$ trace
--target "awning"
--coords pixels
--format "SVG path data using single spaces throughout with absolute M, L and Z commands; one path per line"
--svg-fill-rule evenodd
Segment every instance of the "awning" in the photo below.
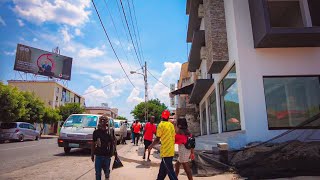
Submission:
M 213 79 L 199 79 L 194 83 L 194 87 L 191 93 L 190 99 L 189 103 L 194 104 L 199 104 L 202 99 L 212 85 L 213 85 L 214 81 Z
M 192 84 L 188 85 L 176 90 L 171 92 L 170 94 L 172 95 L 187 94 L 191 94 L 192 90 L 194 86 L 193 82 Z
M 189 15 L 188 27 L 187 34 L 187 42 L 191 42 L 192 40 L 193 35 L 194 31 L 199 29 L 200 27 L 201 22 L 201 18 L 199 18 L 198 13 L 198 9 L 200 4 L 203 4 L 203 0 L 187 0 L 186 9 L 186 14 Z
M 201 47 L 204 46 L 205 46 L 205 34 L 204 30 L 200 30 L 195 32 L 194 32 L 191 49 L 190 52 L 188 61 L 189 63 L 188 67 L 188 71 L 193 72 L 195 72 L 200 66 L 202 60 L 200 59 L 200 55 Z

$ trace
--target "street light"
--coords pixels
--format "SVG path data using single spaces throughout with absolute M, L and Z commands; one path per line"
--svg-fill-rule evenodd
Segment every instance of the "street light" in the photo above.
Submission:
M 148 117 L 147 102 L 148 95 L 147 92 L 148 94 L 147 90 L 148 92 L 147 87 L 147 65 L 145 61 L 144 75 L 143 73 L 141 73 L 134 71 L 130 71 L 130 74 L 139 74 L 143 76 L 144 77 L 145 87 L 145 121 L 146 123 L 148 118 L 147 115 Z

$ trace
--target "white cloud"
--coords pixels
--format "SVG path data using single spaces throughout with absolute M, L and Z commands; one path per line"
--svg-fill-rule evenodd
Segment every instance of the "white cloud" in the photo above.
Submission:
M 39 40 L 37 38 L 32 38 L 34 39 L 31 41 L 36 42 Z
M 83 24 L 89 20 L 89 16 L 91 13 L 91 11 L 87 9 L 90 7 L 90 0 L 75 0 L 71 1 L 57 0 L 48 0 L 50 1 L 42 0 L 27 0 L 29 1 L 21 0 L 13 0 L 14 6 L 13 10 L 21 18 L 25 19 L 36 24 L 41 24 L 45 22 L 51 22 L 65 24 L 73 26 L 79 26 Z
M 0 15 L 0 24 L 3 24 L 1 25 L 6 26 L 6 23 Z
M 9 52 L 11 51 L 4 51 L 4 54 L 8 56 L 14 56 L 16 52 L 16 50 L 12 50 L 14 51 Z
M 75 31 L 75 35 L 78 36 L 82 36 L 83 34 L 79 28 L 76 28 Z
M 25 25 L 23 21 L 21 19 L 17 19 L 18 24 L 21 28 L 22 27 Z
M 144 99 L 139 97 L 140 91 L 134 88 L 131 92 L 128 98 L 127 97 L 127 102 L 130 103 L 132 103 L 132 107 L 134 107 L 134 105 L 139 104 L 139 103 L 144 101 Z
M 106 53 L 105 52 L 99 48 L 95 47 L 97 48 L 86 48 L 80 49 L 79 53 L 79 57 L 86 58 L 92 58 L 102 56 Z
M 66 42 L 70 42 L 70 41 L 73 37 L 73 36 L 69 34 L 69 28 L 65 26 L 64 27 L 60 29 L 60 33 L 61 33 L 63 37 L 63 41 Z
M 101 104 L 102 103 L 107 102 L 108 98 L 107 94 L 102 90 L 104 89 L 99 89 L 93 86 L 89 86 L 86 91 L 85 91 L 83 96 L 85 97 L 86 105 L 89 106 L 97 106 Z M 89 94 L 86 94 L 87 93 Z

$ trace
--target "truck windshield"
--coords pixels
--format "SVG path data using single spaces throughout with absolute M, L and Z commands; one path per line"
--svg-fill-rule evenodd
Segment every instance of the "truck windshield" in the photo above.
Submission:
M 87 115 L 72 115 L 66 120 L 63 126 L 64 127 L 95 127 L 97 126 L 98 118 L 97 116 Z
M 116 128 L 120 128 L 120 126 L 119 122 L 114 122 L 114 127 Z

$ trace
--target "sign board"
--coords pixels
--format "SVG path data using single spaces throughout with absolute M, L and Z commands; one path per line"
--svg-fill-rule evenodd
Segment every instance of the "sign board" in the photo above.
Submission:
M 54 53 L 34 48 L 26 45 L 18 44 L 17 46 L 15 62 L 14 66 L 14 70 L 40 75 L 62 79 L 68 80 L 72 79 L 71 78 L 72 58 L 64 56 Z
M 170 105 L 171 107 L 175 107 L 175 95 L 174 97 L 170 97 Z M 171 92 L 175 90 L 175 84 L 170 84 L 170 92 Z

